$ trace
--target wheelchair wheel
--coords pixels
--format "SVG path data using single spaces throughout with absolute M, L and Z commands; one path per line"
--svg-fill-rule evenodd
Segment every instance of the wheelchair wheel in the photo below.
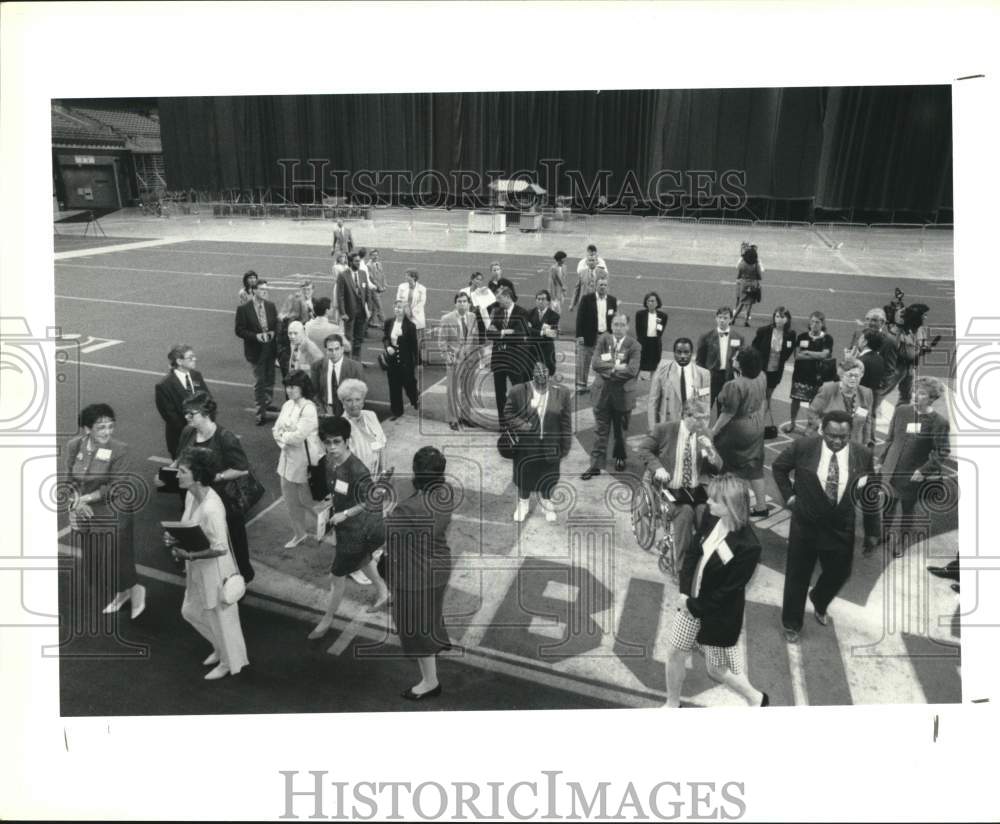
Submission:
M 647 485 L 643 483 L 638 486 L 632 501 L 631 514 L 632 531 L 640 548 L 645 551 L 649 551 L 653 546 L 656 533 L 656 522 L 658 515 L 658 508 Z

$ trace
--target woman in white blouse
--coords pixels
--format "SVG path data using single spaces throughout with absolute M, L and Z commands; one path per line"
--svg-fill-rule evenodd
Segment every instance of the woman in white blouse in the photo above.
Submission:
M 686 552 L 679 578 L 681 602 L 676 611 L 671 632 L 666 670 L 667 707 L 679 707 L 686 670 L 686 658 L 697 643 L 704 652 L 709 676 L 741 695 L 749 706 L 769 706 L 769 697 L 750 683 L 744 671 L 744 656 L 737 643 L 742 632 L 746 589 L 760 559 L 761 547 L 750 521 L 749 487 L 747 482 L 732 474 L 725 474 L 711 480 L 708 487 L 708 509 L 696 536 L 696 543 Z
M 470 299 L 470 308 L 482 318 L 485 326 L 489 324 L 489 310 L 496 302 L 495 294 L 485 283 L 483 274 L 477 271 L 472 273 L 468 286 L 459 291 L 468 295 Z M 478 343 L 482 344 L 484 341 L 480 339 Z
M 351 423 L 350 450 L 366 466 L 373 478 L 376 478 L 383 467 L 383 456 L 387 440 L 377 416 L 373 411 L 364 409 L 368 388 L 364 382 L 358 379 L 348 378 L 341 382 L 337 390 L 337 394 L 344 408 L 343 416 Z
M 308 465 L 317 463 L 325 452 L 318 438 L 318 414 L 313 400 L 313 387 L 308 375 L 301 371 L 293 371 L 283 380 L 288 399 L 283 405 L 273 428 L 272 434 L 281 451 L 277 468 L 280 479 L 281 489 L 293 528 L 293 536 L 284 546 L 287 550 L 300 545 L 312 531 L 315 518 L 314 503 L 309 489 L 307 473 Z
M 237 604 L 225 604 L 220 597 L 221 582 L 238 571 L 228 537 L 225 506 L 211 485 L 216 474 L 221 468 L 213 452 L 203 447 L 188 447 L 178 458 L 178 483 L 181 489 L 187 490 L 183 520 L 198 524 L 208 539 L 210 548 L 199 551 L 187 551 L 169 533 L 165 533 L 164 542 L 171 547 L 175 558 L 186 561 L 186 584 L 181 616 L 212 644 L 213 651 L 203 662 L 204 666 L 216 665 L 203 677 L 207 680 L 220 679 L 229 674 L 236 675 L 249 663 Z

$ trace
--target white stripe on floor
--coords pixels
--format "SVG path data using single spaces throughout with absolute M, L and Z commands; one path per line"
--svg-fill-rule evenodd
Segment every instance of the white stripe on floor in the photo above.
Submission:
M 65 259 L 112 253 L 137 249 L 148 248 L 185 242 L 182 238 L 174 238 L 132 242 L 108 246 L 103 246 L 55 253 L 54 257 L 57 261 Z

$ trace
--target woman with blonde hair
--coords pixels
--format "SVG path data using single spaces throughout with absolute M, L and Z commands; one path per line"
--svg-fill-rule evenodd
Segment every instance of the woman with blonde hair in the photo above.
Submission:
M 755 570 L 761 554 L 761 547 L 750 521 L 749 488 L 747 482 L 728 472 L 711 480 L 708 486 L 708 509 L 692 545 L 685 554 L 679 582 L 682 601 L 675 613 L 669 644 L 670 649 L 666 666 L 667 707 L 679 707 L 686 670 L 685 660 L 696 644 L 704 651 L 709 676 L 741 695 L 750 706 L 769 706 L 768 694 L 754 687 L 745 674 L 742 649 L 737 645 L 742 631 L 746 588 Z
M 838 363 L 839 380 L 824 382 L 809 407 L 809 420 L 807 424 L 807 435 L 819 434 L 820 423 L 825 412 L 835 409 L 840 409 L 852 416 L 852 440 L 862 445 L 874 440 L 874 401 L 871 389 L 861 385 L 865 372 L 865 365 L 861 360 L 847 356 Z

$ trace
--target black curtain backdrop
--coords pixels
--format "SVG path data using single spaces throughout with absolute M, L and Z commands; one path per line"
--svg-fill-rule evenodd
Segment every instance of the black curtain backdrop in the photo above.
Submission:
M 577 203 L 629 196 L 641 202 L 668 191 L 694 193 L 696 171 L 706 192 L 719 194 L 721 176 L 730 171 L 750 199 L 811 200 L 815 207 L 834 210 L 935 212 L 952 206 L 951 89 L 946 86 L 540 92 L 159 98 L 164 158 L 170 189 L 222 192 L 288 188 L 291 162 L 300 161 L 295 177 L 310 180 L 313 173 L 305 161 L 327 162 L 321 188 L 331 194 L 365 195 L 422 192 L 432 196 L 467 189 L 484 195 L 490 178 L 524 173 L 555 194 L 573 194 Z M 364 170 L 383 173 L 386 179 L 349 177 Z M 402 173 L 391 186 L 387 172 Z

